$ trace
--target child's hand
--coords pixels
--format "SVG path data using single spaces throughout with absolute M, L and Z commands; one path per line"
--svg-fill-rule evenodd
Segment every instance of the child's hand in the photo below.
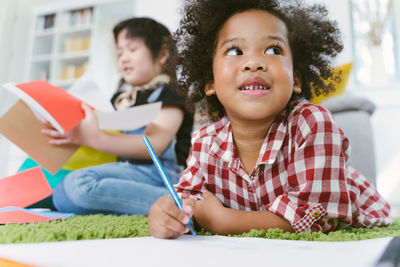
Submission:
M 224 219 L 224 212 L 225 208 L 217 197 L 209 191 L 203 193 L 203 200 L 196 201 L 196 207 L 195 212 L 196 222 L 205 229 L 215 233 L 219 232 L 220 230 L 219 228 L 223 225 Z
M 158 238 L 177 238 L 183 234 L 188 232 L 189 230 L 186 225 L 189 221 L 189 220 L 193 215 L 194 209 L 196 202 L 192 199 L 186 199 L 182 200 L 183 208 L 184 212 L 180 211 L 174 202 L 171 196 L 165 196 L 158 199 L 151 209 L 148 218 L 148 224 L 149 230 L 152 236 Z
M 96 116 L 89 106 L 82 104 L 82 108 L 85 113 L 85 118 L 81 121 L 82 122 L 70 131 L 70 132 L 63 134 L 60 133 L 56 130 L 47 122 L 42 122 L 51 128 L 49 129 L 42 129 L 41 133 L 50 137 L 49 144 L 54 145 L 64 145 L 68 144 L 85 145 L 89 145 L 90 147 L 90 142 L 93 142 L 94 137 L 99 131 L 98 124 Z

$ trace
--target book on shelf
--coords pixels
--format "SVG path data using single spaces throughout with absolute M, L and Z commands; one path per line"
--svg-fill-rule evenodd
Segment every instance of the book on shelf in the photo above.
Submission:
M 64 66 L 61 70 L 61 80 L 72 80 L 80 78 L 86 72 L 88 68 L 88 63 L 86 60 L 85 62 L 79 65 L 69 64 Z
M 90 36 L 86 36 L 88 37 L 74 38 L 68 38 L 65 40 L 64 51 L 65 53 L 80 51 L 86 51 L 90 49 L 90 46 L 91 40 Z
M 93 9 L 94 8 L 90 7 L 88 8 L 80 9 L 68 11 L 69 12 L 64 13 L 64 28 L 73 28 L 86 27 L 90 26 L 92 22 L 93 13 Z
M 50 29 L 54 27 L 55 26 L 56 14 L 50 14 L 42 16 L 39 17 L 36 26 L 37 24 L 37 29 L 38 31 L 42 31 Z

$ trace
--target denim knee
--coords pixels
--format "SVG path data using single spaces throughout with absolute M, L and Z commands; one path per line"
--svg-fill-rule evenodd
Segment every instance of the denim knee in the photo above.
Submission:
M 65 212 L 80 213 L 81 208 L 73 203 L 68 197 L 66 193 L 65 194 L 64 181 L 63 179 L 57 186 L 54 190 L 53 195 L 53 204 L 56 208 L 57 210 L 61 212 Z
M 98 213 L 107 214 L 113 213 L 113 212 L 102 210 L 92 209 L 88 209 L 80 206 L 72 202 L 65 190 L 64 183 L 64 179 L 57 185 L 58 186 L 54 189 L 52 201 L 53 199 L 53 204 L 58 211 L 67 213 L 84 214 L 94 214 Z

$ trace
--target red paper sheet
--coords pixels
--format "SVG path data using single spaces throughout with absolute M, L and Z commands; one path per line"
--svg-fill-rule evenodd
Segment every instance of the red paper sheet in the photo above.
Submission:
M 32 213 L 27 212 L 23 210 L 13 210 L 15 211 L 0 212 L 0 224 L 13 223 L 22 223 L 39 222 L 43 222 L 50 221 L 58 219 L 59 218 L 55 218 L 47 217 L 43 216 Z
M 45 81 L 33 81 L 31 82 L 16 84 L 15 86 L 30 96 L 46 110 L 60 125 L 66 132 L 70 131 L 73 128 L 84 118 L 84 113 L 81 107 L 83 101 L 69 94 L 61 88 L 52 85 Z
M 24 208 L 37 202 L 48 196 L 53 192 L 45 177 L 42 171 L 39 167 L 36 167 L 23 172 L 18 173 L 12 176 L 6 177 L 0 179 L 0 208 L 3 207 L 12 206 Z

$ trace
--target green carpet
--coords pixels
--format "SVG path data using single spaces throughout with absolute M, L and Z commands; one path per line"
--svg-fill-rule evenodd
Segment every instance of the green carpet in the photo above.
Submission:
M 125 215 L 121 216 L 109 215 L 89 215 L 85 216 L 76 216 L 63 220 L 58 220 L 50 222 L 23 224 L 14 224 L 0 225 L 0 244 L 13 243 L 27 243 L 95 239 L 117 238 L 138 237 L 149 236 L 147 225 L 147 217 L 141 216 L 131 216 Z M 391 226 L 385 227 L 376 227 L 368 229 L 354 228 L 335 231 L 328 234 L 318 233 L 286 233 L 278 229 L 271 229 L 267 231 L 261 230 L 255 230 L 236 236 L 255 237 L 273 239 L 302 240 L 317 241 L 351 241 L 369 239 L 383 237 L 389 237 L 400 236 L 400 218 L 396 218 Z M 213 235 L 203 230 L 198 233 L 201 235 Z

